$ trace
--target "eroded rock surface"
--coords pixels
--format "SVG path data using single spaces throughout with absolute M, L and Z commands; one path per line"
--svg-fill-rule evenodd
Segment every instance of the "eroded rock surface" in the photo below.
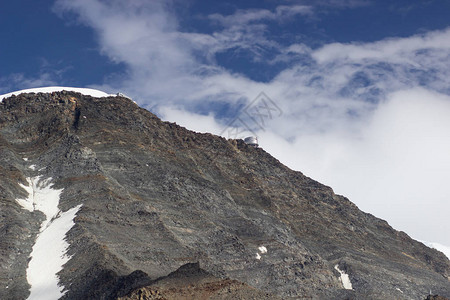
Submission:
M 82 204 L 67 235 L 70 259 L 58 275 L 62 286 L 66 289 L 63 299 L 179 299 L 191 297 L 209 299 L 262 299 L 266 297 L 324 299 L 424 299 L 430 291 L 450 298 L 450 262 L 444 255 L 391 228 L 386 222 L 361 211 L 346 198 L 333 193 L 332 189 L 286 167 L 262 149 L 250 147 L 240 140 L 229 140 L 209 134 L 194 133 L 172 123 L 163 122 L 151 113 L 124 97 L 94 98 L 71 92 L 49 94 L 24 94 L 3 100 L 0 108 L 0 299 L 25 299 L 29 293 L 26 272 L 29 257 L 44 215 L 38 211 L 31 212 L 22 208 L 15 199 L 26 196 L 19 184 L 27 185 L 26 178 L 39 175 L 53 180 L 55 189 L 62 189 L 59 209 L 63 212 Z M 352 289 L 345 289 L 336 267 L 349 276 Z

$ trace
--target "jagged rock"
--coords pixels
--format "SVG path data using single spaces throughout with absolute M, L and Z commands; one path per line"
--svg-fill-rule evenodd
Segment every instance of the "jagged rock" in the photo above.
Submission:
M 424 299 L 430 290 L 450 298 L 450 262 L 444 255 L 391 228 L 386 222 L 361 211 L 346 198 L 333 193 L 332 189 L 286 167 L 262 149 L 248 146 L 241 140 L 229 140 L 209 134 L 194 133 L 172 123 L 164 122 L 129 99 L 122 97 L 95 98 L 71 92 L 48 94 L 23 94 L 3 100 L 0 108 L 0 299 L 25 299 L 29 294 L 26 272 L 30 254 L 44 216 L 40 211 L 27 211 L 15 200 L 26 195 L 25 190 L 18 184 L 27 185 L 27 178 L 40 175 L 45 179 L 52 178 L 53 189 L 61 189 L 59 208 L 62 213 L 82 204 L 67 235 L 69 260 L 58 274 L 59 282 L 67 290 L 62 299 L 177 299 L 184 297 L 223 299 L 278 297 L 283 298 L 340 299 Z M 344 289 L 340 271 L 348 275 L 353 289 Z

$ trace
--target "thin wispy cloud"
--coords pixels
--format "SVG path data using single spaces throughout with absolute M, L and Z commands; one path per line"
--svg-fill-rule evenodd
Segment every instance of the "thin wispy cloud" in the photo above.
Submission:
M 59 77 L 52 72 L 44 72 L 35 77 L 30 77 L 26 76 L 22 73 L 16 73 L 5 76 L 0 77 L 0 93 L 6 93 L 11 91 L 13 87 L 20 89 L 24 89 L 43 86 L 49 86 L 56 85 L 58 81 Z
M 287 165 L 332 186 L 337 192 L 346 195 L 363 209 L 386 219 L 396 227 L 422 239 L 431 239 L 450 244 L 448 237 L 442 237 L 442 233 L 450 230 L 449 222 L 414 224 L 418 219 L 440 217 L 449 210 L 450 188 L 445 187 L 443 179 L 450 177 L 450 164 L 446 156 L 449 151 L 448 123 L 444 116 L 449 115 L 450 30 L 434 31 L 403 38 L 392 38 L 370 43 L 332 43 L 314 50 L 301 41 L 288 45 L 280 45 L 267 34 L 267 21 L 277 22 L 291 18 L 311 18 L 317 9 L 304 2 L 281 6 L 272 10 L 262 9 L 238 10 L 231 15 L 212 14 L 208 19 L 216 25 L 216 30 L 210 34 L 182 31 L 172 8 L 162 1 L 111 1 L 81 0 L 77 1 L 57 0 L 54 8 L 60 15 L 75 14 L 78 21 L 94 30 L 98 37 L 99 51 L 114 61 L 122 63 L 126 66 L 126 72 L 105 81 L 101 89 L 119 90 L 134 97 L 141 105 L 151 108 L 167 119 L 196 130 L 220 133 L 228 118 L 215 109 L 224 103 L 237 107 L 247 104 L 262 91 L 271 97 L 283 111 L 283 117 L 269 121 L 264 129 L 257 132 L 264 148 Z M 267 82 L 260 82 L 221 66 L 216 60 L 217 54 L 231 49 L 245 51 L 264 63 L 265 50 L 275 55 L 265 62 L 269 65 L 285 64 L 279 73 Z M 346 1 L 346 8 L 369 4 L 364 1 Z M 199 114 L 199 106 L 211 108 L 204 110 Z
M 307 16 L 313 14 L 312 7 L 303 5 L 295 5 L 289 6 L 285 5 L 281 5 L 276 7 L 273 11 L 266 9 L 255 9 L 237 10 L 234 14 L 228 15 L 224 15 L 216 13 L 208 16 L 209 19 L 218 23 L 225 27 L 238 27 L 252 23 L 255 23 L 268 20 L 278 22 L 285 22 L 291 18 L 298 15 L 303 16 Z
M 305 5 L 318 6 L 323 7 L 340 8 L 338 9 L 355 8 L 360 7 L 369 6 L 374 2 L 370 0 L 289 0 L 286 2 L 291 3 L 295 3 Z
M 349 60 L 361 62 L 368 59 L 378 60 L 382 59 L 382 61 L 404 63 L 419 63 L 414 58 L 422 53 L 418 51 L 445 50 L 450 50 L 450 42 L 446 39 L 450 33 L 450 29 L 445 30 L 430 32 L 406 38 L 389 38 L 381 41 L 370 43 L 353 43 L 347 44 L 335 43 L 327 45 L 315 52 L 313 56 L 317 61 L 321 63 L 337 59 L 347 61 Z
M 224 15 L 216 13 L 208 16 L 212 23 L 220 25 L 220 29 L 211 34 L 211 43 L 207 49 L 208 53 L 207 57 L 212 58 L 218 53 L 231 49 L 235 51 L 247 51 L 251 60 L 258 61 L 263 60 L 266 53 L 274 51 L 277 52 L 281 50 L 281 46 L 277 42 L 266 37 L 267 31 L 267 27 L 266 22 L 286 23 L 297 17 L 307 18 L 313 14 L 313 10 L 311 6 L 297 5 L 288 6 L 286 5 L 278 5 L 274 10 L 262 9 L 254 9 L 238 10 L 234 13 L 229 15 Z

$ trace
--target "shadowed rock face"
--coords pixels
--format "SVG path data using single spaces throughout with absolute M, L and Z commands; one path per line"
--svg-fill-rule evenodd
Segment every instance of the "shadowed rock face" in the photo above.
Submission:
M 133 289 L 124 296 L 117 299 L 120 300 L 135 300 L 158 299 L 174 300 L 187 299 L 208 299 L 223 300 L 228 299 L 232 300 L 237 299 L 260 299 L 275 300 L 282 299 L 273 294 L 263 292 L 257 289 L 251 287 L 244 283 L 234 280 L 218 278 L 201 269 L 198 263 L 192 263 L 184 265 L 174 272 L 164 277 L 158 279 L 145 286 L 139 288 Z M 125 290 L 118 292 L 118 294 L 126 294 Z
M 142 295 L 141 299 L 176 299 L 193 297 L 202 299 L 273 299 L 275 295 L 282 298 L 343 299 L 424 299 L 430 292 L 450 298 L 450 262 L 443 254 L 409 238 L 405 233 L 396 231 L 384 221 L 361 211 L 346 198 L 334 194 L 332 189 L 286 167 L 262 149 L 250 147 L 240 140 L 229 140 L 208 134 L 193 133 L 175 124 L 164 122 L 124 97 L 94 98 L 71 92 L 47 94 L 25 94 L 5 99 L 0 106 L 0 299 L 24 299 L 29 293 L 26 271 L 29 256 L 44 216 L 38 211 L 28 212 L 14 200 L 27 194 L 18 184 L 26 184 L 26 178 L 39 175 L 53 178 L 54 189 L 63 189 L 58 207 L 64 212 L 82 203 L 74 220 L 75 224 L 67 235 L 70 259 L 59 274 L 60 282 L 66 289 L 63 299 L 136 299 Z M 336 267 L 349 275 L 353 290 L 345 290 Z

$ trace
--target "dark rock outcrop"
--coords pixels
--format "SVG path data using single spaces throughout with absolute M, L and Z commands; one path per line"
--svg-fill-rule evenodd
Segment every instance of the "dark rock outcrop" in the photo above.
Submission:
M 251 287 L 247 284 L 226 278 L 218 278 L 201 269 L 198 263 L 190 263 L 180 267 L 179 269 L 167 276 L 158 279 L 146 286 L 135 289 L 124 296 L 117 299 L 120 300 L 136 300 L 159 299 L 173 300 L 188 299 L 214 299 L 218 300 L 233 299 L 262 299 L 273 300 L 282 299 L 275 295 L 261 291 Z
M 44 214 L 23 210 L 15 200 L 26 193 L 18 184 L 26 184 L 26 178 L 39 175 L 53 179 L 55 189 L 63 189 L 59 207 L 64 212 L 78 205 L 82 205 L 67 236 L 70 259 L 59 274 L 60 283 L 67 289 L 63 299 L 179 299 L 183 297 L 222 299 L 278 297 L 283 298 L 342 299 L 423 299 L 431 291 L 450 298 L 450 262 L 444 255 L 391 228 L 386 222 L 361 211 L 346 198 L 333 193 L 332 189 L 286 167 L 262 149 L 250 147 L 240 140 L 229 140 L 209 134 L 194 133 L 172 123 L 163 122 L 151 113 L 124 97 L 94 98 L 71 92 L 47 94 L 24 94 L 5 99 L 0 105 L 0 299 L 25 299 L 29 293 L 26 272 L 29 257 Z M 343 288 L 338 269 L 349 275 L 353 290 Z

